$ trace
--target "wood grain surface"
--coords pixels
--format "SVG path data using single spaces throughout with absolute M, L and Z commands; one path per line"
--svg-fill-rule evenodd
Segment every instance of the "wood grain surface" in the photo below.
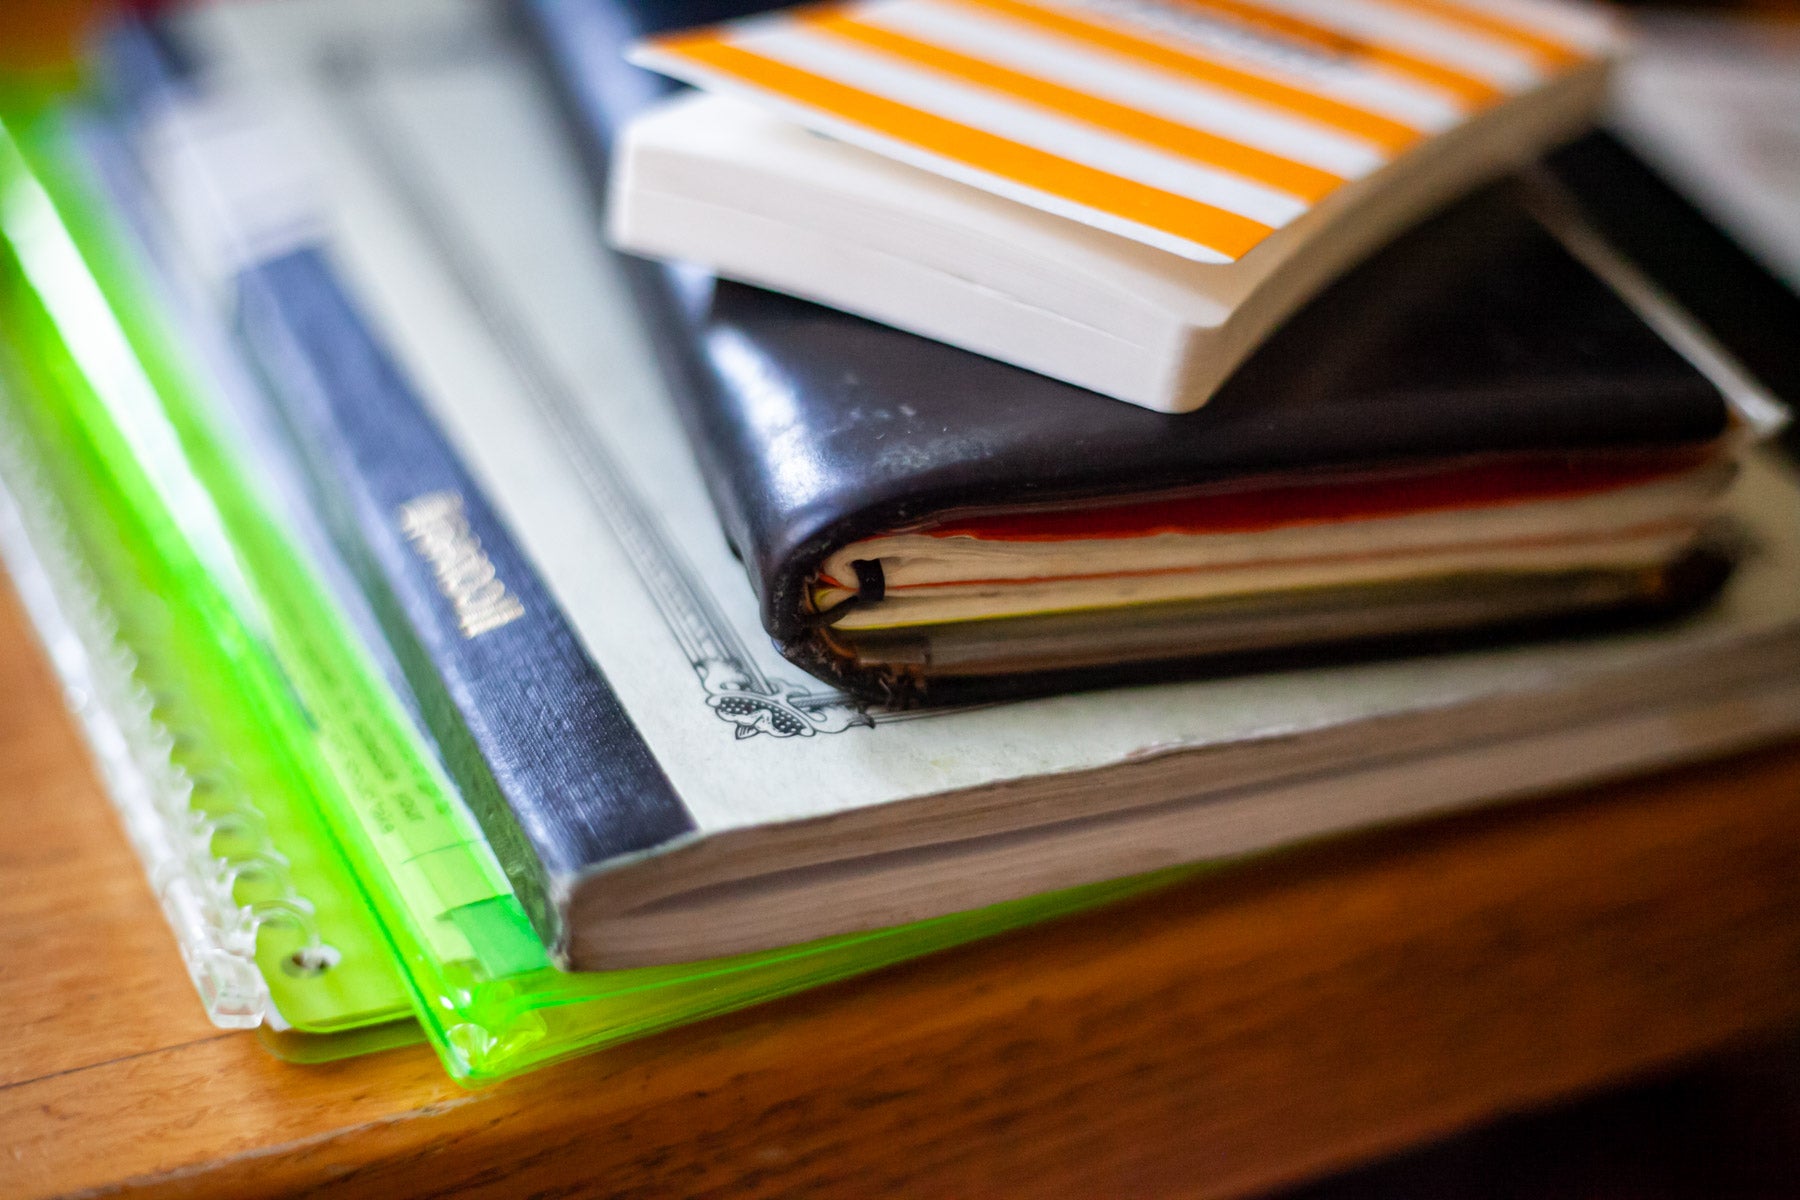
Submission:
M 598 1055 L 475 1094 L 455 1087 L 419 1047 L 319 1068 L 278 1063 L 250 1037 L 207 1025 L 154 905 L 8 594 L 0 605 L 0 1038 L 0 1197 L 140 1190 L 152 1196 L 865 1196 L 1238 1196 L 1335 1169 L 1510 1110 L 1520 1110 L 1789 1023 L 1800 1013 L 1800 750 L 1774 750 L 1657 778 L 1364 837 L 1275 859 L 1113 909 L 1022 933 Z

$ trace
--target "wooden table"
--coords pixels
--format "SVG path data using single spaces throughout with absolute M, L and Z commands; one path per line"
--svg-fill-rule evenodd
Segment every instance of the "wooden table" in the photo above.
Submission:
M 1800 749 L 1775 750 L 1644 781 L 1353 839 L 656 1038 L 473 1094 L 451 1084 L 422 1047 L 316 1068 L 277 1063 L 247 1034 L 219 1032 L 204 1021 L 156 908 L 8 594 L 0 607 L 0 977 L 0 1197 L 122 1190 L 181 1197 L 486 1195 L 1237 1196 L 1325 1171 L 1791 1023 L 1800 1012 Z

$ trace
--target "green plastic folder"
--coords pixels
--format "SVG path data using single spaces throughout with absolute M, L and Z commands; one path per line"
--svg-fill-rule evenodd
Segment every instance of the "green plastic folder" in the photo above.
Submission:
M 137 654 L 145 686 L 206 730 L 207 748 L 257 800 L 272 841 L 286 848 L 294 891 L 310 893 L 311 922 L 265 922 L 254 957 L 282 1019 L 337 1032 L 391 1021 L 400 979 L 418 1023 L 455 1079 L 477 1083 L 1148 889 L 1190 872 L 1181 870 L 1081 888 L 899 927 L 718 960 L 602 973 L 566 973 L 555 969 L 429 742 L 266 490 L 253 447 L 241 440 L 205 364 L 185 347 L 152 263 L 82 154 L 66 111 L 43 107 L 7 116 L 0 131 L 0 309 L 7 346 L 7 419 L 25 459 L 67 511 L 73 546 Z M 256 880 L 238 880 L 238 898 L 254 904 Z M 188 768 L 198 778 L 212 758 Z
M 8 564 L 62 671 L 115 796 L 178 933 L 190 971 L 215 1021 L 319 1036 L 410 1018 L 408 999 L 386 943 L 314 803 L 317 766 L 295 750 L 314 735 L 261 639 L 238 616 L 245 598 L 231 550 L 205 492 L 190 474 L 164 415 L 152 373 L 171 370 L 138 353 L 142 329 L 128 334 L 24 155 L 51 122 L 29 115 L 0 124 L 0 322 L 0 457 L 14 518 Z M 330 1044 L 304 1048 L 309 1057 L 331 1057 Z M 189 511 L 172 512 L 175 495 Z

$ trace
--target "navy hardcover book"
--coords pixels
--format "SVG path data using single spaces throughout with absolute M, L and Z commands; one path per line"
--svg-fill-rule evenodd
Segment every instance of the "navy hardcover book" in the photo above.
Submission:
M 447 766 L 476 815 L 547 946 L 558 954 L 564 942 L 561 900 L 583 869 L 659 847 L 691 831 L 693 821 L 600 671 L 582 650 L 561 611 L 342 287 L 320 246 L 301 244 L 243 266 L 234 280 L 240 339 L 276 402 L 313 483 L 315 503 L 373 606 Z M 179 46 L 151 29 L 128 24 L 104 45 L 105 84 L 123 125 L 141 127 L 194 98 Z

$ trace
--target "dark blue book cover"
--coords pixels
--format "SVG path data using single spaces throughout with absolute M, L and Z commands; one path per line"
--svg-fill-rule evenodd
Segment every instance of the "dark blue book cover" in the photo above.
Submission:
M 549 947 L 560 951 L 564 935 L 561 904 L 576 879 L 596 866 L 663 846 L 693 830 L 692 817 L 535 571 L 422 404 L 412 384 L 365 322 L 320 246 L 300 236 L 273 242 L 273 253 L 241 264 L 232 283 L 239 344 L 264 383 L 311 485 L 312 499 L 380 622 L 433 739 Z M 111 32 L 100 55 L 114 120 L 129 135 L 162 123 L 175 107 L 202 103 L 179 48 L 158 30 L 131 24 Z

